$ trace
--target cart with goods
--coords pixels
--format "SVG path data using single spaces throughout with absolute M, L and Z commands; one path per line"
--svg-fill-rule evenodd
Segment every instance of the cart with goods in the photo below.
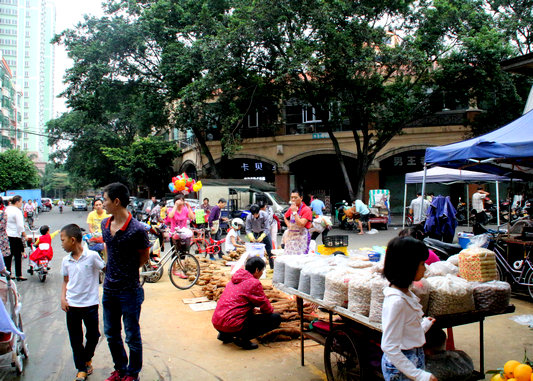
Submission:
M 385 229 L 388 229 L 389 220 L 390 216 L 390 206 L 389 202 L 390 198 L 390 191 L 386 189 L 376 189 L 369 191 L 369 199 L 368 206 L 370 210 L 371 215 L 369 221 L 372 227 L 376 227 Z
M 381 310 L 384 297 L 383 290 L 389 283 L 381 275 L 383 262 L 372 262 L 362 257 L 308 255 L 304 256 L 282 256 L 276 259 L 273 278 L 274 287 L 295 297 L 299 319 L 301 347 L 301 365 L 304 366 L 304 339 L 310 339 L 324 346 L 324 364 L 328 380 L 370 380 L 382 379 L 381 368 L 382 353 L 380 346 L 382 332 L 381 321 Z M 459 264 L 459 258 L 454 258 L 449 262 L 438 262 L 429 266 L 428 277 L 413 283 L 412 290 L 419 298 L 426 315 L 436 317 L 435 327 L 451 331 L 452 327 L 478 322 L 479 328 L 479 369 L 475 371 L 471 359 L 465 354 L 470 362 L 469 379 L 476 380 L 484 378 L 484 319 L 490 316 L 514 312 L 514 306 L 509 305 L 510 289 L 508 283 L 486 279 L 495 279 L 491 269 L 487 273 L 487 264 L 479 261 L 479 254 L 466 252 L 461 258 L 464 279 L 457 276 L 459 268 L 451 262 Z M 307 314 L 304 310 L 304 303 L 314 304 L 327 313 L 328 318 L 308 323 Z M 453 335 L 448 334 L 446 346 L 448 350 L 454 349 Z M 468 280 L 480 274 L 476 267 L 483 270 L 481 279 L 476 282 Z

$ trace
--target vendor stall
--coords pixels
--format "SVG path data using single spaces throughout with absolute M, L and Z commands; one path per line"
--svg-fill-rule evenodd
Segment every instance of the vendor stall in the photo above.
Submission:
M 330 257 L 308 255 L 304 256 L 279 257 L 274 268 L 273 283 L 276 288 L 295 297 L 300 320 L 301 362 L 304 366 L 304 339 L 308 338 L 324 345 L 324 362 L 328 380 L 380 379 L 381 375 L 381 314 L 384 296 L 382 291 L 390 284 L 382 277 L 383 255 L 380 262 L 370 262 L 370 256 Z M 424 313 L 436 318 L 435 327 L 446 328 L 479 322 L 479 345 L 480 355 L 479 372 L 470 367 L 471 379 L 482 379 L 484 371 L 484 319 L 489 316 L 513 312 L 514 306 L 509 305 L 510 289 L 508 283 L 496 281 L 497 275 L 495 257 L 486 254 L 486 249 L 477 248 L 463 253 L 448 261 L 431 264 L 424 279 L 413 283 L 412 292 L 419 297 Z M 330 316 L 327 321 L 315 321 L 308 324 L 308 315 L 304 310 L 304 301 L 318 306 Z M 453 336 L 448 336 L 448 349 L 453 349 Z

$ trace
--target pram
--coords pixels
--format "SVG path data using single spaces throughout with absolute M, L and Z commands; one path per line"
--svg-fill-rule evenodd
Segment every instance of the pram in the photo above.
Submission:
M 28 358 L 28 349 L 25 340 L 25 336 L 23 329 L 21 315 L 21 305 L 20 298 L 15 283 L 8 276 L 0 278 L 0 366 L 5 367 L 9 366 L 15 368 L 17 374 L 21 374 L 23 370 L 23 358 Z

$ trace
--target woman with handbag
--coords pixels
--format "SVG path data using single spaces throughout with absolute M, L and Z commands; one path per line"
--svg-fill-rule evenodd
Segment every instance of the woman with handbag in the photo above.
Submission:
M 185 202 L 183 194 L 177 194 L 174 199 L 174 205 L 168 214 L 166 223 L 171 225 L 171 236 L 173 236 L 175 247 L 176 245 L 176 250 L 188 251 L 190 246 L 190 239 L 193 235 L 188 226 L 188 222 L 194 219 L 195 215 L 189 203 Z M 177 234 L 179 239 L 174 239 L 174 234 Z

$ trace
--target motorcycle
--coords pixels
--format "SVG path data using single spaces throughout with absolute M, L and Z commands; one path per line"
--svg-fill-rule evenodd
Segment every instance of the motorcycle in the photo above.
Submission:
M 459 253 L 462 249 L 461 245 L 456 244 L 444 243 L 446 242 L 431 238 L 427 237 L 422 241 L 426 244 L 427 248 L 433 250 L 442 261 L 447 260 L 451 256 Z
M 40 281 L 45 282 L 48 273 L 49 267 L 49 260 L 46 258 L 41 258 L 36 261 L 35 266 L 28 268 L 28 272 L 31 276 L 35 273 L 37 274 Z M 26 241 L 29 252 L 28 257 L 35 249 L 33 244 L 36 240 L 35 236 L 33 237 L 26 237 Z
M 456 218 L 458 225 L 462 225 L 466 224 L 467 220 L 467 210 L 466 203 L 462 201 L 460 197 L 456 208 Z

